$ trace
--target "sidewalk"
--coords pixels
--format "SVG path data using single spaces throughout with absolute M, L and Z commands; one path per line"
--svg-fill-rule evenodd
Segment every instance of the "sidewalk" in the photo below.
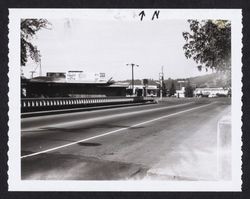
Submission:
M 201 128 L 197 131 L 184 143 L 174 148 L 173 151 L 167 154 L 163 154 L 163 157 L 160 162 L 156 163 L 152 168 L 148 170 L 145 180 L 201 180 L 205 181 L 226 180 L 230 180 L 231 176 L 230 175 L 231 169 L 230 165 L 231 155 L 229 148 L 231 149 L 231 130 L 230 107 L 228 107 L 220 114 L 216 118 L 212 118 Z M 227 156 L 224 155 L 225 149 Z M 218 132 L 217 128 L 222 130 Z M 228 134 L 230 136 L 225 136 Z

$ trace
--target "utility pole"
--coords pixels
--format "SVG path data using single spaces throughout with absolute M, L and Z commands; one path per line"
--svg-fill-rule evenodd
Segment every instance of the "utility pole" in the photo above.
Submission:
M 161 88 L 160 89 L 160 98 L 162 101 L 163 89 L 163 82 L 164 78 L 163 67 L 165 66 L 162 66 L 161 69 L 161 73 L 159 73 L 160 83 Z
M 130 65 L 132 68 L 132 95 L 134 95 L 134 66 L 138 67 L 140 66 L 132 63 L 131 64 L 127 64 L 125 65 Z
M 41 61 L 40 50 L 39 52 L 39 76 L 42 76 L 42 72 Z
M 36 73 L 35 71 L 30 71 L 31 75 L 31 80 L 33 77 L 35 72 Z

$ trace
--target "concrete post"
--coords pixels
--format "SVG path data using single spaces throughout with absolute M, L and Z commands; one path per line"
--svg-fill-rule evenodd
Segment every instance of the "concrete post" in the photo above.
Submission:
M 226 181 L 231 180 L 232 175 L 231 173 L 232 169 L 231 148 L 231 117 L 229 116 L 225 116 L 218 122 L 217 129 L 217 176 L 218 180 Z

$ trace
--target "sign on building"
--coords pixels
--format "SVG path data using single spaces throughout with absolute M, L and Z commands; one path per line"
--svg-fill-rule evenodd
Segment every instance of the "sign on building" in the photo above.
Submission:
M 68 71 L 66 78 L 66 81 L 71 82 L 101 82 L 105 81 L 105 73 L 85 73 L 82 71 Z

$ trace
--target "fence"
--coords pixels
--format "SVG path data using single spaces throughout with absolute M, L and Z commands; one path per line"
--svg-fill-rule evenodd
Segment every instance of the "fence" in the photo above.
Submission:
M 154 102 L 154 98 L 133 97 L 110 97 L 88 98 L 71 98 L 66 97 L 62 98 L 25 98 L 21 99 L 21 112 L 39 111 L 46 110 L 66 109 L 71 108 L 86 107 L 95 106 L 99 106 L 115 104 L 122 104 L 137 103 Z

